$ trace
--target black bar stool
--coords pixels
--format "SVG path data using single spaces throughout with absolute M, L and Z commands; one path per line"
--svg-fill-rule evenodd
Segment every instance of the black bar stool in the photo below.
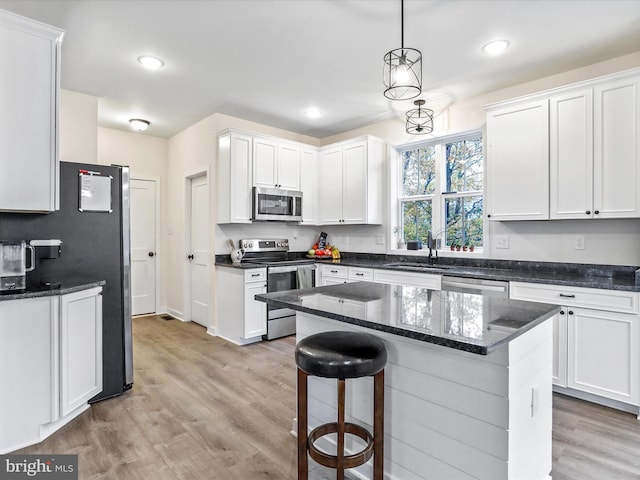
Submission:
M 387 359 L 387 353 L 383 342 L 376 336 L 365 333 L 334 331 L 311 335 L 298 342 L 295 352 L 298 392 L 297 402 L 298 468 L 298 480 L 308 480 L 308 454 L 317 463 L 337 470 L 337 480 L 344 480 L 344 470 L 364 464 L 373 456 L 374 460 L 374 480 L 383 480 L 384 404 L 384 370 Z M 338 421 L 318 426 L 308 434 L 307 387 L 308 375 L 338 379 Z M 373 435 L 366 429 L 353 423 L 345 422 L 345 379 L 374 376 L 374 404 Z M 337 433 L 337 455 L 331 455 L 319 450 L 315 445 L 316 440 L 331 433 Z M 344 450 L 345 433 L 357 436 L 366 442 L 366 447 L 358 453 L 346 456 Z

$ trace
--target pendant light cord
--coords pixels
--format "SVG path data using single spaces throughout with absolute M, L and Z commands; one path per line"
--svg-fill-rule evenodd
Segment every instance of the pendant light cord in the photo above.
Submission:
M 401 0 L 401 49 L 404 49 L 404 0 Z

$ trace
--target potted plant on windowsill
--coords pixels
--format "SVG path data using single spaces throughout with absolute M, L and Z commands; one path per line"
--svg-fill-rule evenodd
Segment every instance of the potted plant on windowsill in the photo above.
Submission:
M 405 247 L 405 243 L 402 237 L 402 233 L 401 232 L 400 227 L 396 226 L 395 228 L 394 226 L 393 232 L 396 237 L 400 237 L 397 240 L 397 248 L 400 249 L 404 249 Z

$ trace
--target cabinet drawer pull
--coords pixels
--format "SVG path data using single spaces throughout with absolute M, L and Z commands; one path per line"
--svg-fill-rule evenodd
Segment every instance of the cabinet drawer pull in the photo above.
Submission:
M 258 273 L 254 273 L 250 275 L 253 277 L 258 277 L 262 274 Z
M 338 273 L 338 271 L 336 270 L 330 270 L 330 273 Z
M 560 293 L 559 295 L 560 297 L 569 298 L 575 298 L 575 294 L 566 294 Z
M 364 274 L 362 273 L 355 273 L 356 276 L 364 276 Z

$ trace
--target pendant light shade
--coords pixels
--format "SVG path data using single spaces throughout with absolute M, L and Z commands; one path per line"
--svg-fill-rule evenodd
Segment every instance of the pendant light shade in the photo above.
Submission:
M 406 115 L 407 119 L 406 124 L 406 132 L 410 134 L 430 134 L 433 130 L 433 119 L 434 111 L 427 108 L 422 108 L 426 101 L 422 100 L 415 100 L 414 103 L 417 107 L 416 109 L 409 110 Z
M 401 0 L 401 48 L 392 50 L 385 54 L 384 59 L 384 65 L 383 80 L 385 87 L 384 96 L 393 100 L 405 100 L 413 98 L 421 94 L 422 74 L 422 54 L 418 49 L 404 47 L 404 2 Z

